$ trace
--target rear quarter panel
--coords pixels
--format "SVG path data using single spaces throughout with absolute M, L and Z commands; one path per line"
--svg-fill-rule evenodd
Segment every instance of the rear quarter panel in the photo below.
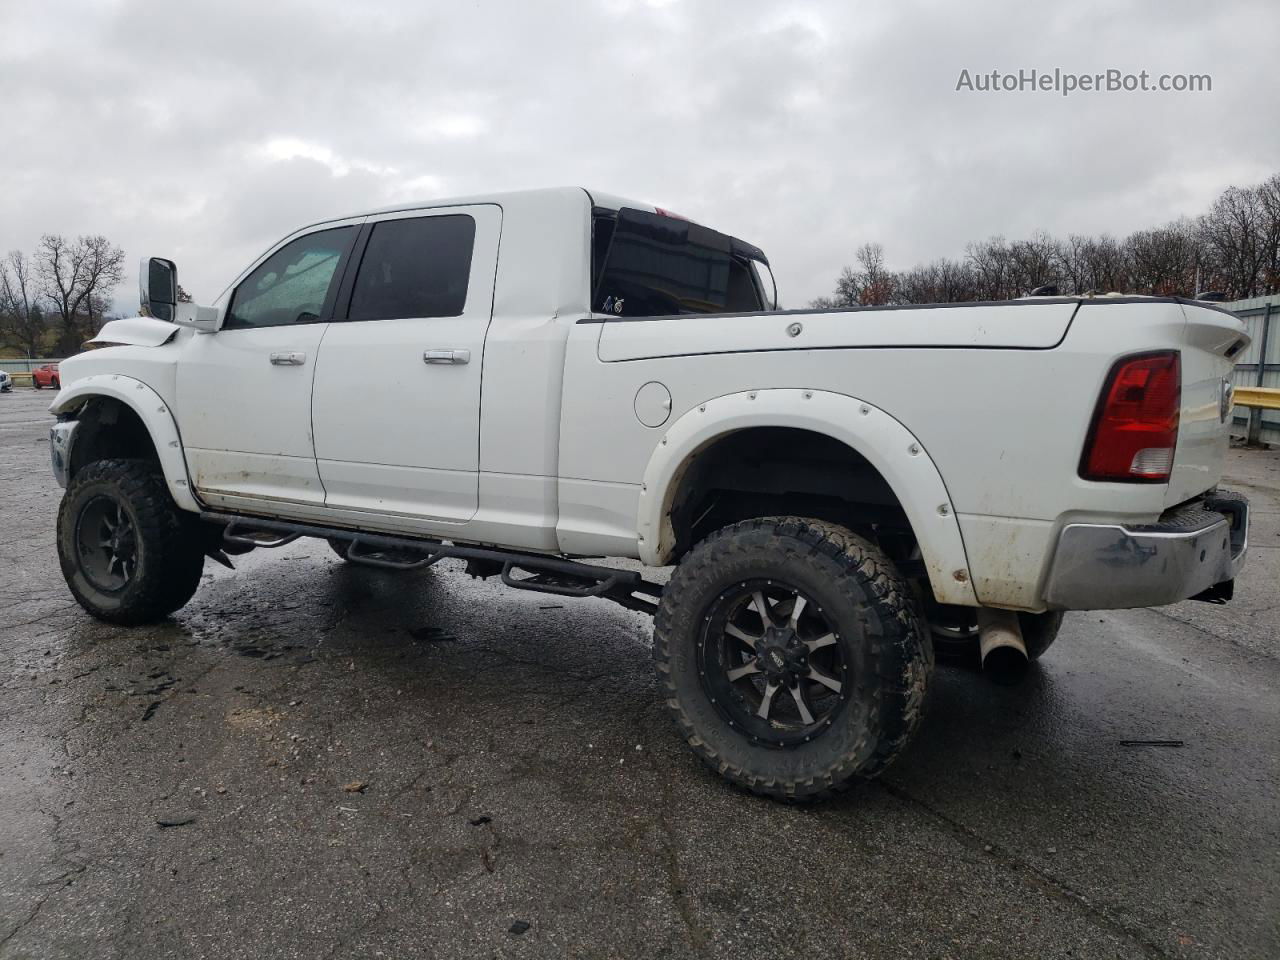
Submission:
M 593 529 L 616 547 L 634 537 L 639 480 L 664 430 L 642 425 L 633 410 L 638 388 L 653 380 L 666 385 L 672 396 L 671 422 L 706 400 L 745 390 L 794 387 L 831 391 L 869 402 L 898 420 L 915 436 L 938 467 L 960 521 L 975 588 L 983 603 L 1038 609 L 1038 589 L 1055 535 L 1065 521 L 1098 518 L 1136 522 L 1155 520 L 1172 494 L 1164 485 L 1087 483 L 1078 477 L 1078 465 L 1096 400 L 1112 362 L 1126 353 L 1183 346 L 1188 322 L 1179 303 L 1055 301 L 968 307 L 683 318 L 662 321 L 581 323 L 571 333 L 560 447 L 562 513 L 590 512 Z M 1187 428 L 1200 458 L 1213 459 L 1221 441 L 1200 436 L 1191 421 Z M 1184 487 L 1213 485 L 1213 468 L 1189 467 Z M 1201 387 L 1188 391 L 1187 402 L 1204 405 Z M 798 336 L 787 335 L 793 322 L 804 327 Z

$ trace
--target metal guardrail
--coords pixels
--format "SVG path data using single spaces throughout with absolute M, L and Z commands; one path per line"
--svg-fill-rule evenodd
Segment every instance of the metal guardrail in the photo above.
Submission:
M 1280 388 L 1250 387 L 1242 387 L 1236 386 L 1234 390 L 1234 405 L 1239 406 L 1259 409 L 1280 410 Z
M 1232 377 L 1237 393 L 1237 415 L 1234 419 L 1235 426 L 1243 427 L 1248 443 L 1257 444 L 1265 438 L 1274 441 L 1280 437 L 1280 418 L 1275 407 L 1264 404 L 1245 403 L 1242 397 L 1247 392 L 1274 390 L 1280 387 L 1280 338 L 1272 328 L 1280 317 L 1280 296 L 1272 295 L 1224 303 L 1224 307 L 1243 321 L 1252 343 L 1237 357 Z

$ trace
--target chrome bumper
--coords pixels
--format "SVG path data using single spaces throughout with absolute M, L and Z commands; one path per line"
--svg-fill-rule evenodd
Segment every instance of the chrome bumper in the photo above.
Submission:
M 53 475 L 59 486 L 66 488 L 68 482 L 72 443 L 74 439 L 78 421 L 71 420 L 56 422 L 50 430 L 49 441 Z
M 1157 606 L 1188 599 L 1234 579 L 1243 565 L 1248 546 L 1248 500 L 1239 494 L 1219 490 L 1199 501 L 1168 511 L 1157 523 L 1145 525 L 1069 524 L 1062 530 L 1051 564 L 1044 594 L 1046 604 L 1055 609 L 1111 609 Z

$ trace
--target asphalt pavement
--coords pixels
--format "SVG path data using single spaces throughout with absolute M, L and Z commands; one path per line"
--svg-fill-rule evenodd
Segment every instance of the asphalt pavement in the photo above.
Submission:
M 128 631 L 94 622 L 72 602 L 59 572 L 52 536 L 60 492 L 48 472 L 48 392 L 17 388 L 0 406 L 0 958 L 658 957 L 1043 958 L 1270 958 L 1280 956 L 1280 453 L 1233 450 L 1226 484 L 1253 498 L 1252 553 L 1232 604 L 1069 615 L 1058 642 L 1019 688 L 999 689 L 969 669 L 938 669 L 928 717 L 914 744 L 884 777 L 826 805 L 799 809 L 737 793 L 703 768 L 679 741 L 655 694 L 647 618 L 599 600 L 564 600 L 470 580 L 453 561 L 411 575 L 352 568 L 314 541 L 237 558 L 234 572 L 209 563 L 197 597 L 166 624 Z

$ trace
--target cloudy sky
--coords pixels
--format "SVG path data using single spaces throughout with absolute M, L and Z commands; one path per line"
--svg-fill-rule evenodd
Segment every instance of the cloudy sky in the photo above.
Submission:
M 581 0 L 559 3 L 394 0 L 169 2 L 0 0 L 0 250 L 32 248 L 42 232 L 104 233 L 125 248 L 132 268 L 116 304 L 136 310 L 132 266 L 142 254 L 171 256 L 196 300 L 208 302 L 262 249 L 303 222 L 401 201 L 545 185 L 582 184 L 656 203 L 761 245 L 774 261 L 785 304 L 798 305 L 824 292 L 859 243 L 878 239 L 894 268 L 961 251 L 966 240 L 997 234 L 1018 238 L 1034 230 L 1122 233 L 1202 210 L 1225 186 L 1253 184 L 1280 170 L 1279 5 L 1272 0 L 1125 3 L 929 2 L 886 3 L 676 0 Z M 957 93 L 960 73 L 1021 69 L 1211 74 L 1208 93 Z

